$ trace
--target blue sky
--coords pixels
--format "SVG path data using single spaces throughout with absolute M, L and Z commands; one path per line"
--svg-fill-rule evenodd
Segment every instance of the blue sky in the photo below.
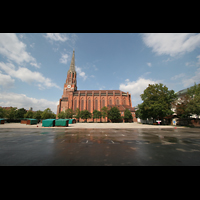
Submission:
M 176 92 L 200 82 L 200 33 L 146 33 L 142 34 L 138 33 L 15 33 L 0 33 L 0 106 L 15 106 L 19 108 L 26 108 L 33 107 L 33 110 L 43 110 L 48 107 L 56 114 L 56 107 L 63 92 L 63 87 L 67 76 L 67 72 L 69 68 L 73 51 L 75 48 L 75 62 L 77 74 L 77 82 L 78 90 L 97 90 L 101 89 L 105 90 L 116 89 L 131 93 L 132 101 L 132 105 L 135 106 L 143 101 L 141 101 L 140 95 L 149 84 L 162 83 Z

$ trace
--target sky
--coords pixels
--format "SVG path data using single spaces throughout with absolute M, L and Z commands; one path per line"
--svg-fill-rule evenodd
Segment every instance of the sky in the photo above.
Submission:
M 0 106 L 9 106 L 28 109 L 32 107 L 34 111 L 49 108 L 55 113 L 57 109 L 58 101 L 62 97 L 64 85 L 70 65 L 73 51 L 75 49 L 75 63 L 77 75 L 77 86 L 78 90 L 120 90 L 131 93 L 132 107 L 136 106 L 142 102 L 140 95 L 148 86 L 148 84 L 162 83 L 172 90 L 176 92 L 194 85 L 195 82 L 200 84 L 200 33 L 0 33 Z

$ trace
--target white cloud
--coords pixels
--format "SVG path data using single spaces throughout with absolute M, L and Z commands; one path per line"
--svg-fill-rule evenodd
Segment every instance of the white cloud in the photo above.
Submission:
M 105 86 L 101 86 L 103 87 L 99 87 L 99 90 L 104 90 L 105 88 Z
M 188 67 L 192 67 L 195 66 L 195 62 L 193 61 L 191 62 L 187 62 L 184 64 Z
M 38 63 L 30 63 L 30 65 L 37 67 L 35 68 L 40 68 L 41 63 L 37 64 Z
M 67 64 L 69 56 L 68 54 L 62 54 L 62 56 L 59 61 L 61 62 L 59 63 Z
M 53 41 L 59 41 L 64 42 L 70 39 L 66 36 L 66 35 L 58 33 L 46 33 L 45 37 L 48 39 L 52 40 Z
M 200 64 L 200 55 L 199 55 L 195 58 L 198 58 L 197 65 L 198 67 Z
M 61 88 L 51 81 L 51 79 L 47 78 L 44 77 L 41 73 L 37 72 L 33 72 L 26 68 L 20 67 L 16 70 L 14 65 L 11 63 L 6 63 L 0 62 L 0 69 L 4 70 L 6 73 L 12 77 L 17 78 L 24 82 L 30 83 L 34 82 L 38 82 L 44 86 L 42 87 L 55 87 L 61 90 L 62 90 Z M 39 84 L 38 86 L 41 88 Z
M 197 68 L 196 72 L 195 70 L 195 74 L 194 76 L 190 78 L 186 78 L 186 76 L 182 81 L 182 82 L 184 86 L 184 87 L 188 87 L 192 85 L 194 85 L 195 81 L 196 83 L 200 83 L 200 68 Z M 196 58 L 199 60 L 195 63 L 195 62 L 190 63 L 192 62 L 188 62 L 187 61 L 186 66 L 192 67 L 190 66 L 195 66 L 199 67 L 200 65 L 200 56 L 199 54 Z
M 152 65 L 150 62 L 146 64 L 149 66 L 150 68 Z
M 34 48 L 35 43 L 33 43 L 29 45 L 31 46 L 29 47 Z
M 184 86 L 184 87 L 188 87 L 189 86 L 194 85 L 195 81 L 196 83 L 200 83 L 200 69 L 199 67 L 196 71 L 194 76 L 188 79 L 184 78 L 182 81 L 182 82 Z
M 153 52 L 157 53 L 159 55 L 165 54 L 168 55 L 173 56 L 171 57 L 193 51 L 195 48 L 200 47 L 200 34 L 190 33 L 143 33 L 145 34 L 141 34 L 144 42 L 147 46 L 153 49 Z
M 78 74 L 79 75 L 84 79 L 82 80 L 86 80 L 87 76 L 86 76 L 85 72 L 83 72 L 81 68 L 76 66 L 75 65 L 76 71 Z
M 0 86 L 3 86 L 5 88 L 9 88 L 13 86 L 15 80 L 10 77 L 9 75 L 5 75 L 0 72 Z
M 26 44 L 22 43 L 24 42 L 19 41 L 18 37 L 13 33 L 0 33 L 0 54 L 7 57 L 8 59 L 13 61 L 17 63 L 17 64 L 21 64 L 24 62 L 31 62 L 36 63 L 35 57 L 34 59 L 26 50 Z
M 127 79 L 124 81 L 127 83 L 124 83 L 120 84 L 119 89 L 125 92 L 129 92 L 131 94 L 131 98 L 134 104 L 133 106 L 135 106 L 139 103 L 141 103 L 141 98 L 140 96 L 143 92 L 148 86 L 148 84 L 153 84 L 158 83 L 158 81 L 154 81 L 149 79 L 145 79 L 140 77 L 137 81 L 132 81 L 132 82 Z
M 96 65 L 91 66 L 93 67 L 96 72 L 98 69 L 96 66 Z
M 7 107 L 11 106 L 13 107 L 29 109 L 29 107 L 33 107 L 33 109 L 34 111 L 39 110 L 43 110 L 49 107 L 55 114 L 57 111 L 57 109 L 58 101 L 49 101 L 45 99 L 38 99 L 30 97 L 28 97 L 24 94 L 10 93 L 1 93 L 0 98 L 0 105 L 4 107 L 9 106 Z
M 53 51 L 56 52 L 57 52 L 59 48 L 53 48 Z
M 171 80 L 175 80 L 183 77 L 186 75 L 183 73 L 176 75 L 175 76 L 171 78 Z

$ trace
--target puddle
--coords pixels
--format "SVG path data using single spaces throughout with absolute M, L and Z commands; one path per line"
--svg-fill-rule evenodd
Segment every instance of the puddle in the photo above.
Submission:
M 39 134 L 48 134 L 50 132 L 42 132 Z
M 171 143 L 178 143 L 179 141 L 176 137 L 172 137 L 164 136 L 163 140 Z

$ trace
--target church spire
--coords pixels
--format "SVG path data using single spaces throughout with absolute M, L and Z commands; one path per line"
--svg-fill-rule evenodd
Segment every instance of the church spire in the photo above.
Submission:
M 72 57 L 69 71 L 75 72 L 75 57 L 74 53 L 75 55 L 75 50 L 73 50 L 73 54 Z
M 75 50 L 73 50 L 73 53 L 71 61 L 70 67 L 67 74 L 67 77 L 65 85 L 67 86 L 67 91 L 76 91 L 77 89 L 77 85 L 76 87 L 77 83 L 76 78 L 75 63 Z

